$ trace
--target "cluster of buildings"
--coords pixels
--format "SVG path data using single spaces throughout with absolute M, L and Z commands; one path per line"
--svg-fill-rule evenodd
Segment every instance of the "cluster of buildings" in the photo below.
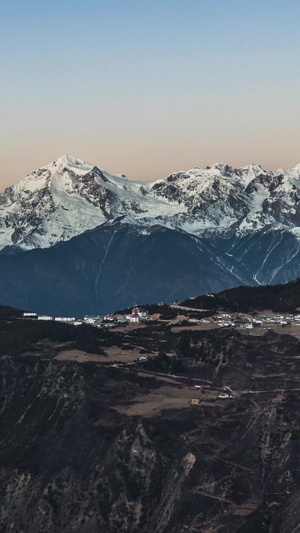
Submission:
M 23 319 L 34 319 L 40 321 L 50 321 L 66 323 L 76 326 L 79 326 L 83 324 L 87 324 L 96 327 L 111 327 L 123 324 L 132 323 L 138 323 L 142 321 L 149 320 L 148 312 L 139 307 L 133 307 L 130 314 L 102 315 L 96 315 L 94 316 L 86 315 L 83 320 L 79 320 L 74 317 L 60 316 L 56 317 L 48 315 L 42 315 L 32 312 L 23 312 Z
M 143 309 L 139 307 L 135 306 L 134 308 L 133 306 L 131 313 L 129 314 L 102 315 L 102 320 L 105 322 L 112 322 L 120 324 L 125 323 L 138 323 L 149 319 L 148 315 L 148 311 L 146 311 Z
M 248 329 L 252 329 L 255 327 L 268 327 L 276 325 L 282 326 L 289 325 L 300 325 L 300 315 L 286 314 L 270 315 L 259 315 L 253 316 L 245 314 L 237 313 L 223 313 L 213 317 L 220 327 L 236 327 Z
M 74 317 L 59 316 L 57 317 L 52 316 L 48 315 L 41 315 L 37 313 L 31 312 L 24 312 L 23 314 L 23 318 L 26 319 L 34 319 L 40 321 L 53 321 L 57 322 L 68 323 L 76 326 L 80 325 L 85 322 L 82 320 L 78 320 Z
M 197 325 L 205 323 L 210 323 L 210 320 L 204 318 L 200 319 L 194 318 L 189 318 L 188 322 L 194 325 Z
M 81 320 L 76 319 L 75 317 L 42 315 L 32 312 L 23 312 L 23 319 L 34 319 L 42 321 L 52 321 L 66 323 L 76 326 L 87 324 L 96 327 L 114 327 L 127 324 L 136 324 L 154 319 L 148 316 L 148 311 L 136 306 L 132 308 L 130 313 L 119 314 L 95 315 L 87 315 Z M 276 325 L 282 326 L 289 325 L 300 325 L 300 314 L 296 314 L 258 315 L 254 316 L 242 313 L 235 313 L 223 312 L 213 317 L 214 323 L 221 327 L 236 327 L 250 330 L 256 327 L 270 327 Z M 200 319 L 194 318 L 187 319 L 191 325 L 207 324 L 212 323 L 211 319 L 204 318 Z

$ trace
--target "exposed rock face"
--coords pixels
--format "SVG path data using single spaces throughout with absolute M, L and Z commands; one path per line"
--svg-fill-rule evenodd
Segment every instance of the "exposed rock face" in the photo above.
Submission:
M 76 367 L 72 364 L 14 360 L 2 360 L 1 369 L 5 376 L 5 385 L 2 395 L 5 405 L 0 418 L 3 425 L 1 452 L 0 483 L 2 492 L 0 522 L 1 532 L 16 531 L 27 533 L 33 531 L 66 532 L 146 532 L 183 531 L 183 520 L 181 514 L 185 515 L 185 507 L 192 494 L 188 488 L 196 459 L 181 442 L 180 435 L 185 428 L 186 421 L 171 417 L 169 421 L 132 419 L 120 416 L 112 409 L 112 405 L 132 399 L 135 393 L 147 381 L 138 379 L 130 385 L 122 381 L 121 376 L 93 365 Z M 13 388 L 18 381 L 18 392 Z
M 66 157 L 64 157 L 49 165 L 31 173 L 25 180 L 7 189 L 0 197 L 1 213 L 0 224 L 1 232 L 0 237 L 1 247 L 14 245 L 24 250 L 28 249 L 49 247 L 58 242 L 67 240 L 114 217 L 113 210 L 117 200 L 114 194 L 102 185 L 106 179 L 98 169 L 81 161 Z
M 49 247 L 118 217 L 122 217 L 126 223 L 137 224 L 146 228 L 156 224 L 186 231 L 192 234 L 209 237 L 253 234 L 258 231 L 281 230 L 295 231 L 298 236 L 300 221 L 299 209 L 300 187 L 300 165 L 289 171 L 267 172 L 257 165 L 234 169 L 226 165 L 217 164 L 204 170 L 196 168 L 186 172 L 179 172 L 157 182 L 143 185 L 127 180 L 124 175 L 112 175 L 83 161 L 68 156 L 64 156 L 55 162 L 29 174 L 26 179 L 8 189 L 0 195 L 1 214 L 0 221 L 0 249 L 9 246 L 15 246 L 24 250 Z

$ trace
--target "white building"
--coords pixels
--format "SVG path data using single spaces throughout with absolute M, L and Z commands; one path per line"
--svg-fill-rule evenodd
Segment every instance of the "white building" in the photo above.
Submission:
M 93 325 L 95 323 L 96 319 L 93 317 L 89 317 L 85 316 L 84 318 L 84 322 L 87 324 Z
M 55 317 L 54 320 L 58 322 L 62 322 L 66 323 L 73 322 L 75 321 L 75 317 Z
M 148 311 L 146 311 L 143 309 L 138 307 L 134 307 L 132 310 L 132 315 L 138 315 L 139 318 L 143 318 L 147 317 L 148 313 Z
M 137 315 L 139 314 L 133 314 L 129 316 L 130 323 L 138 323 L 140 320 L 139 316 Z

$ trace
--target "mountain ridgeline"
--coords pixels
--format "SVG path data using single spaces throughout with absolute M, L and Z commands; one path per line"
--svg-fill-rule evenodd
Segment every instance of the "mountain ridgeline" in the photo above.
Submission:
M 291 282 L 284 284 L 254 287 L 245 286 L 241 286 L 223 291 L 217 294 L 208 294 L 199 296 L 195 298 L 183 300 L 180 305 L 196 309 L 204 309 L 217 311 L 248 312 L 268 310 L 275 312 L 291 313 L 298 314 L 300 310 L 300 278 Z
M 97 167 L 65 155 L 51 164 L 31 173 L 26 179 L 8 189 L 0 195 L 0 303 L 52 314 L 67 314 L 104 313 L 139 302 L 172 301 L 203 293 L 218 292 L 235 286 L 285 283 L 300 276 L 299 258 L 300 248 L 300 165 L 289 171 L 266 172 L 258 164 L 236 169 L 219 164 L 203 169 L 196 168 L 186 172 L 179 172 L 157 182 L 141 184 L 127 180 L 124 175 L 111 175 Z

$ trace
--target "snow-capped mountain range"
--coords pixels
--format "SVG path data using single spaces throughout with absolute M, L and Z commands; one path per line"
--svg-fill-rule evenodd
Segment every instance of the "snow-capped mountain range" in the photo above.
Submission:
M 300 234 L 300 164 L 290 170 L 266 171 L 256 164 L 233 170 L 229 165 L 217 164 L 205 169 L 195 168 L 185 172 L 178 172 L 156 182 L 143 184 L 127 180 L 124 175 L 111 175 L 95 166 L 69 156 L 63 156 L 56 161 L 31 173 L 22 181 L 6 189 L 0 196 L 0 249 L 13 246 L 24 251 L 36 248 L 47 248 L 108 222 L 118 221 L 135 226 L 139 231 L 146 232 L 155 225 L 183 231 L 198 237 L 213 238 L 251 235 L 257 232 L 288 231 L 296 237 Z
M 266 171 L 256 164 L 234 170 L 227 165 L 217 164 L 205 169 L 195 168 L 186 172 L 178 172 L 152 183 L 140 183 L 127 180 L 124 175 L 111 175 L 97 167 L 68 156 L 63 156 L 56 161 L 31 173 L 23 181 L 7 189 L 0 196 L 0 304 L 57 315 L 63 314 L 80 315 L 106 313 L 137 303 L 161 301 L 170 302 L 205 293 L 210 293 L 243 284 L 251 285 L 284 283 L 300 276 L 300 165 L 289 171 Z

